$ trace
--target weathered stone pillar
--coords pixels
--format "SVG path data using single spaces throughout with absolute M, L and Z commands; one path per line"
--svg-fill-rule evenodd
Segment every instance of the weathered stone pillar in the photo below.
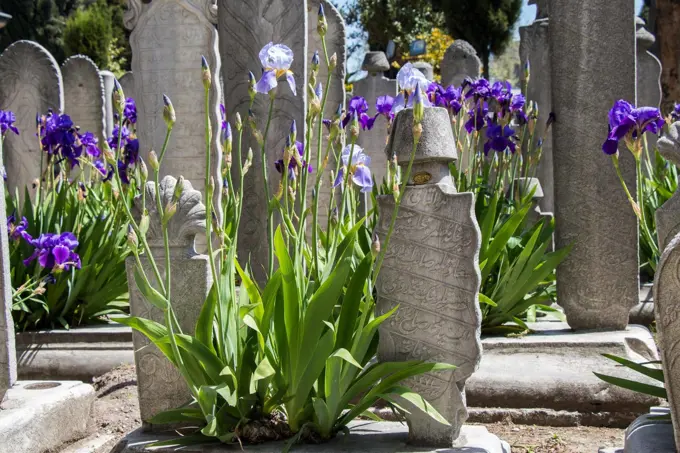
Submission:
M 656 210 L 655 216 L 657 231 L 658 244 L 660 251 L 664 250 L 672 238 L 680 232 L 680 195 L 677 191 L 670 199 Z M 680 122 L 676 122 L 669 126 L 668 133 L 658 140 L 658 148 L 661 155 L 675 165 L 680 168 Z
M 9 250 L 7 228 L 0 228 L 0 402 L 2 402 L 6 392 L 13 385 L 17 378 L 16 354 L 15 345 L 15 336 L 12 315 L 12 292 L 10 276 Z M 7 221 L 6 216 L 5 185 L 0 183 L 0 225 L 6 225 Z M 0 151 L 2 146 L 0 143 Z
M 77 55 L 69 58 L 64 62 L 61 68 L 64 86 L 64 105 L 65 111 L 71 118 L 76 126 L 80 127 L 81 133 L 91 132 L 99 139 L 100 143 L 106 139 L 105 131 L 104 90 L 103 82 L 97 67 L 91 59 L 83 55 Z
M 381 315 L 400 305 L 395 314 L 380 326 L 379 359 L 383 361 L 421 360 L 446 362 L 457 366 L 456 370 L 425 375 L 409 380 L 406 384 L 432 404 L 452 425 L 446 427 L 415 408 L 408 417 L 410 442 L 439 447 L 451 447 L 467 418 L 464 385 L 475 370 L 481 358 L 480 326 L 481 315 L 477 299 L 481 276 L 478 264 L 480 234 L 474 212 L 474 194 L 457 192 L 447 164 L 457 157 L 448 112 L 441 108 L 427 108 L 423 120 L 423 133 L 417 149 L 412 171 L 377 284 L 378 295 L 377 310 Z M 409 161 L 413 143 L 413 110 L 407 109 L 397 115 L 387 148 L 388 155 L 395 153 L 404 173 Z M 392 195 L 383 195 L 378 199 L 380 219 L 376 231 L 384 244 L 395 203 Z
M 209 256 L 196 254 L 194 243 L 196 235 L 204 233 L 206 212 L 201 193 L 193 188 L 189 181 L 185 181 L 177 212 L 171 219 L 168 227 L 170 243 L 171 267 L 171 301 L 183 332 L 193 334 L 199 314 L 212 283 Z M 191 395 L 182 376 L 158 348 L 139 332 L 133 331 L 140 411 L 141 419 L 145 421 L 162 411 L 178 407 L 190 401 Z M 150 227 L 146 237 L 162 276 L 164 272 L 165 255 L 160 217 L 156 208 L 156 193 L 154 183 L 148 182 L 146 186 L 146 204 L 150 217 Z M 130 310 L 132 315 L 165 324 L 163 311 L 146 301 L 137 287 L 134 276 L 136 264 L 134 257 L 129 257 L 126 261 L 130 299 Z M 162 205 L 166 206 L 172 198 L 177 181 L 173 176 L 165 176 L 160 184 Z M 153 286 L 157 287 L 155 278 L 149 262 L 142 257 L 143 264 Z M 141 217 L 140 206 L 134 205 L 136 218 Z
M 630 308 L 638 302 L 639 284 L 638 253 L 638 223 L 619 181 L 610 158 L 602 154 L 601 147 L 608 133 L 608 111 L 618 99 L 635 102 L 635 13 L 633 0 L 614 2 L 604 0 L 550 0 L 550 26 L 552 105 L 556 116 L 553 133 L 553 147 L 555 190 L 556 248 L 575 244 L 570 254 L 557 270 L 557 301 L 565 310 L 570 326 L 575 329 L 623 329 L 627 325 Z M 622 173 L 634 197 L 636 192 L 634 161 L 630 153 L 622 146 L 620 160 Z
M 662 69 L 661 63 L 658 58 L 648 50 L 654 45 L 656 40 L 655 36 L 646 29 L 644 20 L 640 17 L 636 17 L 636 46 L 637 72 L 636 76 L 637 96 L 637 105 L 641 107 L 644 106 L 659 108 L 661 103 L 662 95 L 661 81 L 660 81 Z M 648 140 L 651 138 L 651 134 L 647 134 Z
M 106 137 L 110 137 L 113 130 L 113 114 L 112 95 L 115 82 L 115 77 L 112 72 L 103 70 L 105 71 L 100 71 L 100 75 L 103 81 L 104 91 L 104 113 L 105 117 L 104 121 L 105 125 L 105 131 Z M 124 91 L 127 97 L 127 92 Z
M 456 40 L 446 51 L 441 64 L 441 82 L 444 87 L 451 85 L 460 87 L 465 78 L 469 77 L 473 79 L 478 79 L 481 75 L 481 62 L 476 53 L 475 49 L 467 42 L 463 40 Z
M 248 91 L 248 70 L 258 78 L 262 72 L 261 64 L 257 56 L 262 48 L 270 42 L 285 44 L 294 52 L 294 59 L 291 69 L 295 75 L 298 96 L 293 95 L 285 82 L 279 84 L 272 121 L 266 146 L 270 192 L 274 193 L 280 181 L 272 162 L 280 158 L 293 119 L 297 122 L 298 137 L 304 137 L 304 123 L 306 108 L 307 74 L 307 34 L 308 27 L 307 0 L 239 0 L 218 0 L 220 47 L 221 58 L 224 62 L 223 77 L 227 117 L 232 119 L 238 111 L 245 122 L 247 118 L 250 99 Z M 249 148 L 254 150 L 253 167 L 245 181 L 243 215 L 239 237 L 239 257 L 243 260 L 250 259 L 254 275 L 258 280 L 262 281 L 268 263 L 267 208 L 261 169 L 260 147 L 253 136 L 248 133 L 243 135 L 243 160 Z M 269 108 L 269 96 L 258 94 L 252 109 L 259 127 L 263 132 Z M 232 171 L 236 171 L 237 165 L 233 165 Z

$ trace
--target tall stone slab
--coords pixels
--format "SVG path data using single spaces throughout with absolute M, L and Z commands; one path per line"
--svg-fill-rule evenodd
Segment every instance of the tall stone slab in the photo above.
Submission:
M 285 82 L 279 84 L 276 94 L 275 108 L 266 145 L 270 193 L 274 193 L 280 181 L 273 164 L 282 154 L 292 121 L 296 119 L 299 137 L 304 137 L 304 124 L 306 103 L 307 47 L 308 25 L 307 0 L 239 0 L 218 0 L 219 15 L 220 53 L 224 62 L 223 77 L 227 118 L 234 118 L 237 111 L 246 121 L 250 100 L 248 92 L 248 71 L 258 76 L 263 72 L 258 56 L 261 49 L 270 42 L 286 44 L 293 52 L 294 58 L 291 69 L 294 73 L 298 92 L 296 97 Z M 245 182 L 242 222 L 238 248 L 240 259 L 250 259 L 255 277 L 262 281 L 268 260 L 267 221 L 267 204 L 261 167 L 260 147 L 254 137 L 248 133 L 243 136 L 243 160 L 249 147 L 254 151 L 253 167 Z M 252 109 L 259 128 L 264 132 L 269 106 L 269 96 L 258 94 Z M 236 164 L 231 169 L 236 172 Z
M 610 158 L 602 154 L 601 147 L 608 133 L 608 111 L 617 99 L 635 100 L 635 14 L 633 1 L 615 2 L 604 0 L 550 0 L 550 27 L 552 104 L 556 117 L 553 133 L 553 148 L 555 189 L 556 247 L 561 248 L 573 244 L 573 250 L 557 270 L 557 301 L 565 310 L 569 324 L 573 329 L 623 329 L 627 325 L 630 308 L 638 302 L 639 284 L 638 253 L 638 223 L 619 181 Z M 630 152 L 622 146 L 620 164 L 625 179 L 634 197 L 636 188 L 634 162 Z
M 636 17 L 636 50 L 637 72 L 636 76 L 637 88 L 637 105 L 640 106 L 660 107 L 662 96 L 661 79 L 662 65 L 658 58 L 648 50 L 655 44 L 656 37 L 645 28 L 645 22 L 642 18 Z
M 377 285 L 378 296 L 377 311 L 382 315 L 398 305 L 398 311 L 380 326 L 379 360 L 384 361 L 424 360 L 449 363 L 457 366 L 456 370 L 423 375 L 409 380 L 406 384 L 425 398 L 450 422 L 451 426 L 441 425 L 414 407 L 408 417 L 410 443 L 450 448 L 459 435 L 467 416 L 464 387 L 466 381 L 476 369 L 481 358 L 480 324 L 481 315 L 477 299 L 481 277 L 478 262 L 480 234 L 474 211 L 474 194 L 468 193 L 458 194 L 447 164 L 457 156 L 447 110 L 440 108 L 427 108 L 423 120 L 423 133 L 417 149 L 410 180 L 405 192 Z M 405 173 L 413 144 L 413 111 L 408 108 L 397 115 L 388 146 L 388 153 L 395 153 Z M 379 196 L 379 222 L 376 230 L 383 244 L 388 230 L 394 206 L 394 198 L 390 195 Z
M 482 64 L 474 48 L 467 42 L 463 40 L 455 40 L 446 51 L 441 64 L 441 84 L 446 87 L 452 85 L 459 87 L 465 78 L 469 77 L 473 79 L 479 78 L 481 75 Z
M 209 260 L 208 256 L 197 254 L 195 248 L 195 236 L 204 232 L 206 215 L 205 206 L 201 203 L 202 194 L 193 188 L 190 182 L 185 180 L 182 194 L 177 204 L 178 210 L 169 223 L 172 286 L 171 291 L 172 304 L 183 332 L 193 334 L 199 314 L 212 283 Z M 191 401 L 191 394 L 182 376 L 158 348 L 143 335 L 133 330 L 133 339 L 141 419 L 145 422 L 160 412 L 178 407 Z M 150 223 L 147 239 L 160 271 L 164 275 L 164 248 L 160 217 L 156 208 L 156 196 L 155 185 L 148 181 L 146 188 L 146 207 L 149 211 Z M 130 300 L 131 315 L 165 324 L 163 311 L 145 300 L 135 283 L 136 260 L 130 256 L 126 262 Z M 177 182 L 173 176 L 165 176 L 159 185 L 163 207 L 167 205 L 172 198 Z M 149 261 L 142 259 L 146 274 L 150 277 L 152 285 L 157 286 Z M 140 205 L 133 208 L 138 219 L 141 215 Z
M 22 40 L 11 44 L 0 56 L 0 110 L 12 110 L 17 118 L 16 125 L 21 135 L 8 134 L 4 143 L 4 162 L 7 174 L 9 190 L 13 193 L 17 187 L 22 195 L 26 186 L 31 187 L 33 181 L 39 177 L 42 154 L 36 132 L 35 113 L 46 113 L 48 109 L 63 111 L 63 86 L 61 72 L 57 63 L 50 53 L 38 43 Z
M 669 242 L 663 253 L 656 271 L 654 286 L 655 315 L 657 322 L 657 343 L 660 349 L 664 372 L 665 387 L 668 395 L 668 400 L 671 412 L 676 448 L 680 449 L 680 234 L 676 234 Z
M 80 127 L 81 132 L 87 131 L 92 132 L 102 143 L 106 136 L 104 96 L 104 83 L 97 67 L 91 59 L 83 55 L 77 55 L 69 58 L 64 62 L 61 68 L 64 86 L 64 105 L 65 111 L 72 119 L 75 125 Z
M 112 97 L 115 81 L 115 75 L 109 71 L 100 71 L 100 75 L 102 79 L 104 88 L 104 109 L 105 117 L 104 121 L 105 125 L 105 132 L 107 137 L 111 136 L 113 128 L 113 110 Z
M 135 91 L 138 113 L 137 132 L 143 152 L 153 149 L 160 153 L 166 133 L 166 128 L 162 115 L 164 106 L 162 97 L 164 93 L 171 99 L 176 113 L 177 121 L 172 132 L 166 156 L 162 162 L 161 175 L 185 176 L 198 190 L 203 190 L 205 183 L 205 107 L 201 67 L 201 55 L 205 56 L 213 75 L 213 81 L 209 94 L 209 112 L 214 131 L 211 142 L 211 154 L 213 174 L 217 182 L 222 181 L 218 166 L 221 159 L 219 136 L 221 88 L 217 82 L 221 66 L 218 48 L 218 36 L 214 25 L 218 19 L 214 0 L 157 0 L 150 2 L 131 0 L 125 16 L 125 26 L 132 31 L 130 39 L 132 50 L 132 70 L 135 75 Z
M 346 95 L 345 81 L 346 71 L 346 29 L 344 21 L 339 11 L 328 0 L 307 0 L 308 21 L 307 50 L 307 62 L 310 62 L 315 51 L 319 52 L 321 62 L 317 78 L 317 83 L 321 82 L 325 91 L 328 75 L 328 71 L 324 61 L 324 55 L 322 41 L 317 31 L 319 5 L 323 5 L 328 25 L 327 33 L 325 39 L 329 58 L 332 54 L 337 54 L 337 66 L 333 74 L 324 109 L 323 118 L 331 118 L 338 108 L 345 105 Z M 328 208 L 330 203 L 331 185 L 327 179 L 323 181 L 319 197 L 319 217 L 321 225 L 326 226 Z M 322 133 L 322 155 L 327 147 L 327 133 L 326 128 L 322 127 L 321 131 L 315 126 L 313 133 L 314 138 L 311 150 L 312 164 L 316 165 L 318 133 Z M 308 198 L 312 195 L 313 183 L 308 186 Z M 329 159 L 329 167 L 334 161 Z
M 120 77 L 119 82 L 125 94 L 126 98 L 131 98 L 136 99 L 135 87 L 134 80 L 134 76 L 132 72 L 128 71 Z
M 12 314 L 12 293 L 10 275 L 10 270 L 8 236 L 6 228 L 0 228 L 0 402 L 2 402 L 7 390 L 12 387 L 17 378 L 16 352 L 15 345 L 15 338 Z M 5 188 L 4 184 L 0 184 L 0 222 L 6 226 L 6 215 Z M 0 142 L 0 155 L 2 155 L 3 146 Z
M 657 231 L 658 245 L 661 252 L 665 249 L 671 239 L 680 232 L 680 195 L 677 191 L 670 199 L 656 210 L 655 216 Z M 661 155 L 675 165 L 680 168 L 680 122 L 676 122 L 669 126 L 667 133 L 658 140 L 658 148 Z
M 554 191 L 552 129 L 546 130 L 546 123 L 552 110 L 551 93 L 551 73 L 549 35 L 549 18 L 540 16 L 546 13 L 543 9 L 543 5 L 537 5 L 537 19 L 530 25 L 519 28 L 520 38 L 520 58 L 523 65 L 528 61 L 531 68 L 531 76 L 527 82 L 524 71 L 520 72 L 520 84 L 527 99 L 538 103 L 539 113 L 536 131 L 537 137 L 543 138 L 542 155 L 537 168 L 537 176 L 540 180 L 545 195 L 541 201 L 541 207 L 544 211 L 553 212 L 554 208 Z
M 397 81 L 386 78 L 383 73 L 391 68 L 384 52 L 370 52 L 365 55 L 362 69 L 368 72 L 368 76 L 354 84 L 354 94 L 365 98 L 371 108 L 369 114 L 373 115 L 376 100 L 379 96 L 388 95 L 395 97 L 397 93 Z M 388 160 L 385 149 L 389 132 L 388 127 L 388 121 L 381 115 L 376 119 L 373 129 L 369 131 L 361 131 L 357 141 L 367 155 L 371 156 L 371 170 L 377 184 L 381 184 L 387 173 Z

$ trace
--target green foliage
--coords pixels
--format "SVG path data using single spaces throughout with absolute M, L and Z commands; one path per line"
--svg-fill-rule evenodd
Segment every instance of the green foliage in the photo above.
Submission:
M 493 55 L 489 69 L 491 80 L 510 81 L 513 86 L 520 86 L 519 73 L 521 66 L 519 55 L 519 41 L 511 40 L 502 54 L 497 55 Z
M 113 44 L 113 33 L 111 9 L 107 5 L 105 0 L 100 0 L 84 9 L 78 9 L 68 18 L 64 31 L 64 47 L 67 55 L 83 54 L 89 56 L 99 68 L 107 69 L 111 66 L 110 51 Z

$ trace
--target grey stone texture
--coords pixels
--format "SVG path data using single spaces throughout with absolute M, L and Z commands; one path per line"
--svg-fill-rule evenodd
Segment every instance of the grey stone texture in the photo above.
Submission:
M 195 236 L 204 230 L 206 212 L 201 200 L 201 193 L 193 188 L 189 181 L 185 181 L 182 194 L 177 204 L 178 208 L 168 225 L 172 282 L 172 305 L 184 333 L 192 334 L 199 314 L 212 283 L 208 256 L 197 254 L 194 247 Z M 191 395 L 181 375 L 157 347 L 136 330 L 133 334 L 141 419 L 145 421 L 162 411 L 178 407 L 190 401 Z M 150 223 L 147 239 L 161 274 L 164 275 L 164 253 L 160 218 L 156 209 L 156 196 L 154 184 L 149 182 L 147 186 L 146 206 L 149 211 Z M 131 256 L 126 262 L 130 300 L 131 315 L 165 323 L 163 311 L 146 301 L 137 287 L 134 279 L 135 261 Z M 162 206 L 168 206 L 178 181 L 167 175 L 160 183 Z M 153 286 L 157 284 L 149 262 L 143 259 L 144 269 Z M 135 215 L 141 215 L 140 206 L 134 206 Z
M 638 418 L 630 425 L 626 431 L 623 453 L 676 453 L 675 443 L 673 437 L 673 427 L 670 420 L 659 420 L 658 417 L 663 416 L 667 416 L 670 412 L 669 408 L 663 407 L 655 407 L 647 414 L 643 415 Z
M 7 392 L 7 396 L 0 406 L 0 453 L 32 453 L 52 451 L 58 451 L 63 444 L 80 439 L 87 436 L 92 407 L 96 396 L 92 386 L 78 381 L 18 381 L 14 387 Z
M 14 328 L 12 316 L 12 292 L 10 274 L 10 264 L 7 228 L 0 228 L 0 403 L 8 390 L 12 387 L 17 378 L 17 372 Z M 2 225 L 6 225 L 6 202 L 5 185 L 0 183 L 0 221 Z M 2 156 L 3 143 L 0 143 L 0 156 Z
M 143 153 L 154 148 L 159 155 L 167 132 L 162 115 L 164 106 L 162 95 L 167 95 L 172 102 L 176 113 L 177 121 L 172 131 L 167 152 L 162 164 L 161 175 L 183 176 L 200 190 L 205 188 L 205 120 L 206 116 L 201 66 L 201 55 L 205 56 L 212 72 L 213 81 L 209 93 L 209 112 L 213 130 L 211 145 L 212 172 L 217 184 L 222 180 L 218 167 L 221 160 L 220 131 L 221 118 L 219 109 L 221 87 L 217 82 L 221 66 L 218 48 L 218 38 L 216 29 L 217 11 L 213 0 L 158 0 L 151 2 L 140 0 L 130 0 L 124 19 L 125 26 L 131 30 L 130 43 L 132 50 L 132 70 L 135 75 L 134 88 L 138 113 L 137 132 Z M 216 197 L 222 192 L 216 189 Z
M 433 81 L 434 79 L 434 69 L 433 67 L 430 63 L 419 61 L 415 62 L 413 62 L 413 67 L 421 71 L 429 81 Z
M 551 69 L 549 39 L 549 21 L 547 17 L 536 21 L 530 25 L 519 28 L 520 38 L 520 59 L 522 66 L 529 60 L 531 69 L 530 79 L 526 81 L 524 70 L 520 71 L 520 85 L 528 101 L 535 101 L 538 105 L 538 119 L 535 131 L 536 136 L 534 142 L 539 138 L 543 138 L 542 154 L 537 169 L 537 176 L 540 180 L 545 193 L 540 206 L 545 211 L 554 212 L 553 144 L 552 129 L 546 130 L 546 123 L 552 110 L 551 89 Z
M 111 136 L 113 128 L 113 113 L 112 96 L 115 77 L 113 73 L 109 71 L 100 71 L 100 75 L 102 78 L 104 89 L 104 112 L 105 116 L 104 120 L 105 126 L 105 132 L 107 137 Z
M 460 441 L 453 446 L 432 449 L 411 443 L 408 438 L 406 426 L 402 423 L 356 421 L 349 424 L 350 435 L 339 434 L 336 438 L 325 444 L 303 444 L 294 446 L 294 451 L 302 453 L 352 453 L 368 451 L 378 453 L 478 453 L 510 453 L 510 446 L 482 426 L 464 426 L 461 431 Z M 146 453 L 145 445 L 155 440 L 164 440 L 173 438 L 166 435 L 160 436 L 156 434 L 151 435 L 138 430 L 131 433 L 118 444 L 120 453 Z M 189 453 L 225 453 L 233 451 L 232 447 L 222 445 L 214 446 L 205 445 L 182 447 L 182 451 Z M 277 453 L 284 450 L 284 441 L 247 446 L 245 450 L 257 453 Z M 176 447 L 166 447 L 153 450 L 162 453 L 176 452 Z
M 362 65 L 362 69 L 368 72 L 373 75 L 390 70 L 390 65 L 385 53 L 381 51 L 370 51 L 365 54 L 364 59 Z
M 576 330 L 595 329 L 624 329 L 628 323 L 629 310 L 638 300 L 639 283 L 638 254 L 638 223 L 619 181 L 611 159 L 601 153 L 601 146 L 608 133 L 607 116 L 609 110 L 617 99 L 635 100 L 635 59 L 620 57 L 635 53 L 634 19 L 635 15 L 633 2 L 612 2 L 605 0 L 576 0 L 567 2 L 552 0 L 548 3 L 551 11 L 550 26 L 552 104 L 556 117 L 553 132 L 553 147 L 555 190 L 556 248 L 574 244 L 570 254 L 557 270 L 557 301 L 564 308 L 570 326 Z M 636 192 L 634 160 L 630 152 L 622 148 L 620 163 L 624 179 L 635 198 Z
M 459 39 L 453 42 L 446 51 L 441 64 L 441 83 L 444 87 L 451 85 L 460 86 L 465 78 L 469 77 L 475 79 L 480 77 L 482 64 L 474 48 L 468 42 Z
M 648 329 L 640 326 L 628 326 L 626 330 L 603 332 L 573 332 L 565 322 L 540 322 L 528 324 L 535 333 L 517 337 L 485 337 L 482 341 L 484 352 L 479 368 L 466 384 L 467 403 L 470 407 L 557 411 L 581 414 L 580 423 L 594 423 L 605 427 L 613 420 L 625 420 L 630 423 L 629 415 L 645 412 L 651 406 L 661 404 L 659 399 L 632 392 L 606 383 L 595 376 L 593 372 L 653 384 L 653 380 L 642 377 L 639 373 L 633 372 L 602 356 L 607 353 L 623 357 L 636 362 L 659 360 L 654 338 Z M 606 413 L 607 417 L 599 420 L 592 414 Z
M 377 283 L 377 313 L 384 314 L 399 304 L 397 312 L 380 326 L 379 361 L 423 360 L 449 363 L 457 366 L 456 370 L 423 375 L 408 380 L 406 385 L 423 396 L 450 422 L 451 426 L 441 425 L 414 407 L 408 418 L 410 442 L 417 445 L 449 447 L 458 439 L 467 416 L 465 400 L 465 383 L 475 370 L 481 358 L 480 326 L 481 314 L 477 300 L 480 277 L 478 262 L 480 234 L 474 212 L 474 198 L 472 193 L 457 193 L 447 165 L 457 157 L 447 110 L 440 108 L 426 108 L 422 124 L 423 132 L 417 149 L 409 184 L 406 188 L 392 236 Z M 405 173 L 413 143 L 413 109 L 407 109 L 397 115 L 387 148 L 388 155 L 395 154 Z M 395 202 L 391 195 L 379 196 L 379 220 L 376 231 L 384 244 Z
M 662 97 L 662 91 L 660 79 L 662 70 L 662 65 L 658 58 L 648 50 L 655 44 L 656 37 L 645 28 L 645 22 L 642 18 L 636 17 L 636 46 L 637 68 L 637 106 L 649 106 L 659 108 Z
M 85 55 L 76 55 L 67 59 L 62 65 L 61 69 L 64 86 L 64 110 L 71 118 L 76 126 L 80 127 L 81 133 L 92 132 L 101 144 L 106 138 L 105 124 L 104 87 L 103 80 L 95 63 Z
M 12 110 L 17 118 L 16 125 L 21 135 L 8 133 L 4 142 L 3 156 L 8 178 L 7 183 L 10 191 L 14 193 L 15 188 L 19 188 L 19 192 L 23 196 L 25 186 L 31 188 L 33 181 L 39 177 L 42 154 L 36 134 L 35 113 L 46 113 L 51 107 L 55 112 L 63 110 L 63 86 L 61 72 L 55 60 L 47 50 L 35 42 L 20 40 L 7 47 L 0 56 L 0 110 Z
M 536 5 L 536 19 L 544 19 L 548 17 L 549 13 L 549 0 L 529 0 L 527 5 Z
M 516 195 L 527 195 L 533 191 L 532 202 L 533 200 L 534 208 L 528 213 L 527 217 L 532 224 L 534 224 L 543 218 L 552 219 L 553 215 L 551 212 L 544 212 L 541 208 L 545 195 L 540 179 L 536 177 L 523 177 L 515 179 L 515 183 L 512 189 Z M 551 251 L 555 247 L 550 247 Z
M 668 395 L 668 401 L 671 411 L 675 443 L 676 447 L 680 449 L 680 330 L 680 234 L 676 234 L 664 249 L 655 277 L 654 288 L 654 301 L 658 332 L 657 339 L 662 358 L 666 391 Z
M 297 122 L 298 137 L 304 137 L 304 121 L 306 112 L 307 70 L 307 39 L 308 33 L 307 0 L 244 0 L 237 2 L 230 0 L 218 0 L 219 17 L 220 53 L 225 64 L 223 70 L 225 101 L 228 118 L 234 118 L 237 111 L 246 121 L 250 101 L 248 91 L 248 70 L 258 78 L 263 71 L 258 56 L 261 49 L 270 42 L 286 44 L 293 52 L 294 58 L 291 69 L 295 75 L 298 96 L 293 95 L 285 80 L 278 84 L 273 116 L 266 145 L 268 174 L 276 173 L 272 162 L 280 158 L 293 119 Z M 268 261 L 267 210 L 261 166 L 261 148 L 249 132 L 243 135 L 243 160 L 249 148 L 253 148 L 254 156 L 253 167 L 245 182 L 242 218 L 238 249 L 240 260 L 250 260 L 255 278 L 263 281 Z M 269 96 L 258 94 L 252 109 L 260 130 L 264 132 L 269 106 Z M 271 193 L 275 192 L 280 181 L 276 176 L 267 178 Z M 236 172 L 237 165 L 232 165 L 232 171 Z
M 23 380 L 45 379 L 78 380 L 89 382 L 95 377 L 100 376 L 123 364 L 134 364 L 134 357 L 131 328 L 115 324 L 113 325 L 99 325 L 73 328 L 69 330 L 58 329 L 45 331 L 16 333 L 16 348 L 19 378 Z
M 136 100 L 136 96 L 134 79 L 134 75 L 130 70 L 120 77 L 119 82 L 125 94 L 126 98 L 132 98 Z
M 680 230 L 680 196 L 677 192 L 656 211 L 655 215 L 657 230 L 658 243 L 660 251 L 665 249 L 669 242 Z M 668 127 L 668 131 L 657 142 L 659 153 L 666 159 L 678 167 L 680 167 L 680 122 L 675 122 Z
M 642 284 L 640 288 L 639 303 L 630 309 L 629 324 L 636 324 L 646 326 L 651 326 L 655 321 L 652 284 Z

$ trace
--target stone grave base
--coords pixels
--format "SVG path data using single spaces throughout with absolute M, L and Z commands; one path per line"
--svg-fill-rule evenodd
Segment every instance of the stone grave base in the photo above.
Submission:
M 459 439 L 453 448 L 436 448 L 418 447 L 406 444 L 408 429 L 406 424 L 395 422 L 371 422 L 357 421 L 350 424 L 350 436 L 340 435 L 328 444 L 312 445 L 296 445 L 291 452 L 302 453 L 406 453 L 414 452 L 463 453 L 510 453 L 510 446 L 491 433 L 483 426 L 464 426 Z M 155 441 L 170 438 L 154 433 L 143 432 L 141 428 L 129 434 L 113 451 L 123 453 L 139 453 L 149 451 L 160 453 L 168 453 L 177 451 L 173 448 L 161 448 L 150 450 L 145 450 L 145 444 Z M 184 453 L 214 453 L 241 452 L 240 445 L 224 446 L 210 446 L 182 447 Z M 285 445 L 280 441 L 253 446 L 245 446 L 245 451 L 260 453 L 280 453 Z
M 629 326 L 625 331 L 607 332 L 572 332 L 564 322 L 541 322 L 529 325 L 538 333 L 517 337 L 492 337 L 483 339 L 484 352 L 479 369 L 466 383 L 467 404 L 471 409 L 471 421 L 487 423 L 513 418 L 513 412 L 520 416 L 519 423 L 551 425 L 570 425 L 572 420 L 579 424 L 626 427 L 641 413 L 646 413 L 650 407 L 661 403 L 658 399 L 639 394 L 607 384 L 595 376 L 592 372 L 644 381 L 645 377 L 627 369 L 601 355 L 606 352 L 637 362 L 658 360 L 657 349 L 650 331 L 642 326 Z
M 670 420 L 656 420 L 653 418 L 663 415 L 669 415 L 669 408 L 663 407 L 653 407 L 648 414 L 643 415 L 637 418 L 628 428 L 625 435 L 625 444 L 624 448 L 601 448 L 598 453 L 676 453 L 673 429 L 672 424 Z
M 20 381 L 7 391 L 0 408 L 0 453 L 34 453 L 46 451 L 58 451 L 57 448 L 65 443 L 81 439 L 88 435 L 88 425 L 95 396 L 95 392 L 92 386 L 78 381 Z

